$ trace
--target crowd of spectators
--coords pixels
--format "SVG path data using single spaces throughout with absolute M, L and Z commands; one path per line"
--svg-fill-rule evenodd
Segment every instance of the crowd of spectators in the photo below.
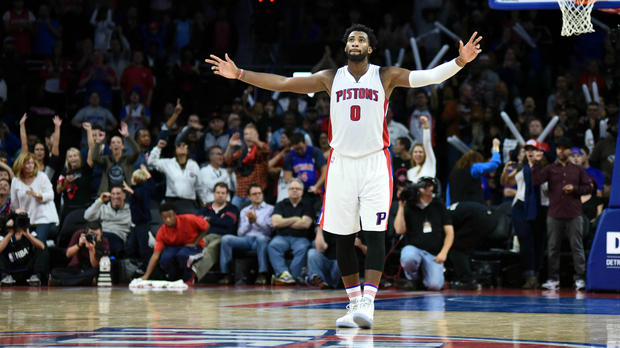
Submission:
M 312 96 L 270 92 L 214 76 L 202 61 L 211 54 L 234 56 L 240 67 L 283 74 L 337 67 L 344 63 L 341 36 L 350 24 L 360 22 L 374 27 L 380 42 L 370 61 L 384 66 L 405 47 L 402 67 L 415 69 L 408 38 L 416 36 L 422 62 L 430 62 L 443 44 L 450 45 L 445 60 L 458 52 L 451 38 L 433 29 L 437 20 L 464 39 L 477 30 L 483 37 L 483 54 L 443 85 L 394 91 L 386 117 L 393 161 L 394 195 L 386 248 L 401 255 L 395 268 L 403 267 L 402 287 L 440 289 L 444 286 L 442 262 L 450 269 L 446 275 L 456 285 L 477 283 L 467 264 L 474 249 L 488 249 L 489 227 L 465 243 L 463 235 L 477 229 L 467 214 L 502 211 L 515 228 L 500 247 L 519 252 L 518 286 L 558 288 L 562 234 L 569 236 L 575 288 L 583 288 L 585 259 L 597 220 L 609 198 L 620 102 L 619 33 L 602 30 L 572 38 L 559 37 L 559 11 L 492 11 L 485 2 L 443 0 L 399 2 L 377 17 L 378 0 L 357 2 L 209 1 L 174 3 L 168 0 L 132 1 L 11 0 L 0 5 L 3 15 L 0 39 L 0 215 L 9 216 L 12 211 L 27 212 L 31 226 L 5 227 L 0 245 L 0 269 L 3 283 L 90 284 L 103 255 L 136 260 L 147 276 L 203 282 L 214 272 L 222 284 L 233 283 L 236 259 L 252 256 L 258 261 L 252 281 L 267 285 L 271 273 L 275 284 L 303 283 L 322 288 L 338 286 L 338 272 L 331 237 L 314 226 L 320 212 L 329 151 L 329 96 L 323 92 Z M 499 115 L 505 111 L 527 143 L 519 144 Z M 537 139 L 554 115 L 560 119 L 545 139 Z M 511 28 L 518 23 L 531 35 L 533 46 Z M 594 13 L 605 23 L 615 23 L 617 15 Z M 467 149 L 448 144 L 449 136 L 457 136 Z M 365 249 L 363 234 L 355 241 L 362 259 Z M 413 190 L 420 192 L 406 199 L 401 193 Z M 192 231 L 181 238 L 174 235 L 185 228 Z

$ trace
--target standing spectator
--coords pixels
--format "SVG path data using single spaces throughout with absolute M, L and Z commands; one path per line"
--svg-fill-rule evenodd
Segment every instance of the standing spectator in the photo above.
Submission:
M 258 260 L 258 274 L 254 284 L 259 285 L 267 285 L 267 274 L 269 265 L 267 249 L 272 231 L 272 215 L 274 207 L 264 201 L 263 189 L 258 184 L 254 184 L 249 187 L 248 192 L 251 204 L 241 210 L 237 235 L 228 234 L 223 236 L 221 241 L 220 258 L 220 265 L 222 273 L 228 274 L 231 260 L 233 260 L 233 254 L 234 250 L 251 250 L 256 251 Z
M 110 48 L 106 54 L 106 60 L 108 64 L 114 71 L 116 76 L 120 77 L 125 69 L 131 62 L 131 48 L 127 38 L 123 35 L 122 31 L 122 27 L 118 26 L 115 29 L 115 33 L 110 40 Z
M 71 61 L 62 56 L 62 51 L 63 47 L 62 42 L 58 41 L 53 46 L 52 53 L 45 58 L 43 65 L 40 71 L 40 77 L 43 81 L 43 88 L 45 92 L 46 102 L 49 105 L 59 113 L 65 110 L 66 107 L 65 102 L 66 101 L 65 96 L 72 73 L 73 73 L 72 68 Z
M 462 201 L 473 201 L 481 203 L 485 203 L 482 187 L 481 176 L 486 173 L 496 170 L 501 163 L 500 150 L 500 139 L 494 138 L 492 148 L 492 159 L 488 162 L 482 162 L 484 159 L 481 154 L 476 151 L 470 151 L 462 156 L 455 165 L 450 174 L 447 198 L 449 204 Z
M 166 146 L 167 142 L 164 140 L 159 140 L 157 146 L 152 149 L 148 159 L 148 164 L 166 176 L 166 200 L 173 201 L 177 207 L 176 211 L 183 214 L 192 214 L 196 212 L 196 192 L 199 188 L 198 174 L 200 169 L 198 165 L 194 160 L 190 159 L 187 144 L 183 142 L 179 143 L 175 148 L 175 158 L 160 158 L 162 149 Z
M 140 87 L 141 93 L 141 102 L 147 106 L 147 107 L 151 105 L 152 96 L 154 87 L 154 79 L 150 68 L 143 66 L 144 55 L 141 50 L 135 50 L 133 56 L 132 64 L 125 69 L 122 74 L 120 83 L 123 99 L 123 104 L 126 103 L 132 90 L 136 86 Z
M 118 124 L 117 120 L 107 108 L 100 106 L 100 98 L 98 92 L 93 92 L 89 94 L 89 104 L 79 110 L 73 118 L 71 124 L 77 128 L 81 128 L 83 122 L 88 122 L 93 126 L 93 130 L 97 125 L 106 131 L 112 131 Z M 81 144 L 84 145 L 87 143 L 86 134 L 84 131 L 82 138 Z
M 388 108 L 387 114 L 386 115 L 386 119 L 388 132 L 390 139 L 396 139 L 400 137 L 409 137 L 409 131 L 407 127 L 400 122 L 394 121 L 392 108 Z
M 433 197 L 433 191 L 436 186 L 434 178 L 424 177 L 418 183 L 424 187 L 413 186 L 412 190 L 419 190 L 419 195 L 414 194 L 412 198 L 407 200 L 402 193 L 399 198 L 398 209 L 394 222 L 394 227 L 397 234 L 405 236 L 405 245 L 401 252 L 400 263 L 405 273 L 407 280 L 405 288 L 409 290 L 415 289 L 415 282 L 421 277 L 424 285 L 428 290 L 435 291 L 442 290 L 444 283 L 444 268 L 443 264 L 446 260 L 454 239 L 454 231 L 451 218 L 441 200 Z M 422 270 L 422 275 L 417 271 Z
M 317 148 L 312 146 L 307 146 L 305 142 L 304 137 L 301 133 L 294 133 L 291 138 L 291 150 L 284 158 L 283 174 L 285 182 L 289 182 L 294 177 L 299 178 L 304 184 L 304 188 L 311 196 L 305 198 L 317 198 L 322 192 L 322 187 L 324 183 L 327 169 L 327 162 L 321 151 Z
M 244 129 L 243 142 L 239 133 L 236 133 L 231 136 L 226 152 L 224 154 L 224 160 L 227 165 L 235 169 L 235 173 L 237 181 L 237 189 L 232 201 L 233 204 L 239 208 L 249 201 L 247 194 L 247 190 L 251 184 L 259 184 L 265 190 L 267 186 L 267 172 L 270 149 L 269 145 L 259 139 L 257 128 L 252 124 L 247 124 Z
M 411 154 L 411 167 L 407 172 L 407 179 L 412 182 L 417 182 L 422 177 L 436 177 L 436 159 L 435 157 L 431 139 L 431 132 L 428 119 L 424 116 L 420 116 L 419 121 L 423 128 L 423 142 L 414 144 Z
M 569 161 L 569 155 L 571 151 L 571 140 L 565 137 L 561 137 L 556 140 L 556 148 L 557 160 L 553 163 L 542 168 L 539 162 L 542 158 L 542 153 L 537 153 L 536 163 L 532 169 L 532 180 L 534 185 L 539 185 L 549 181 L 549 196 L 550 200 L 547 221 L 547 231 L 548 279 L 541 287 L 550 290 L 557 290 L 559 286 L 560 250 L 562 238 L 564 234 L 568 237 L 570 243 L 574 267 L 575 290 L 581 290 L 585 288 L 585 255 L 583 247 L 583 233 L 581 196 L 592 192 L 593 184 L 588 174 L 580 167 L 573 164 Z
M 163 223 L 157 232 L 156 237 L 156 242 L 153 254 L 150 259 L 145 274 L 140 278 L 147 281 L 158 263 L 164 271 L 168 280 L 175 280 L 181 278 L 190 285 L 193 285 L 195 278 L 193 271 L 187 264 L 190 256 L 200 254 L 205 244 L 203 238 L 206 234 L 209 228 L 209 223 L 203 218 L 190 214 L 185 214 L 177 215 L 176 207 L 170 203 L 162 203 L 159 208 L 160 213 Z
M 131 218 L 131 213 L 129 205 L 125 203 L 126 198 L 126 194 L 120 186 L 111 187 L 111 192 L 104 192 L 88 207 L 84 213 L 84 219 L 88 221 L 101 221 L 102 224 L 103 236 L 109 240 L 111 256 L 120 256 L 124 248 L 125 242 L 130 231 L 132 223 Z
M 106 131 L 99 125 L 92 125 L 88 122 L 84 122 L 81 127 L 86 131 L 87 146 L 80 149 L 80 154 L 83 159 L 93 156 L 92 152 L 95 148 L 95 143 L 100 143 L 100 156 L 106 156 L 112 154 L 108 144 L 106 144 Z M 92 173 L 90 181 L 90 190 L 92 195 L 90 199 L 95 199 L 102 180 L 102 176 L 104 171 L 103 168 L 93 162 Z
M 414 103 L 415 107 L 409 119 L 409 131 L 411 135 L 416 143 L 423 143 L 423 130 L 425 127 L 421 122 L 421 117 L 425 117 L 429 126 L 431 125 L 433 120 L 429 108 L 429 99 L 427 93 L 424 89 L 412 89 L 408 91 L 413 91 L 414 97 Z
M 87 102 L 91 102 L 90 97 L 93 92 L 97 93 L 100 99 L 99 104 L 109 110 L 113 104 L 112 88 L 117 85 L 117 78 L 113 69 L 104 62 L 105 57 L 103 51 L 97 50 L 92 53 L 92 60 L 93 64 L 82 71 L 78 85 L 81 88 L 86 88 L 86 92 L 85 95 L 89 98 Z
M 44 57 L 52 55 L 53 49 L 58 39 L 61 39 L 62 29 L 56 19 L 50 17 L 50 7 L 46 4 L 41 4 L 38 13 L 38 18 L 36 21 L 34 31 L 36 32 L 33 47 L 33 53 L 40 57 Z
M 1 285 L 12 285 L 22 283 L 27 283 L 31 286 L 41 286 L 41 278 L 46 279 L 49 269 L 49 257 L 45 243 L 31 234 L 28 222 L 20 223 L 22 219 L 28 220 L 28 216 L 23 216 L 10 218 L 6 223 L 6 234 L 0 237 L 0 269 Z
M 26 211 L 30 218 L 30 223 L 34 228 L 35 236 L 44 243 L 45 243 L 51 230 L 59 223 L 59 219 L 54 202 L 54 192 L 50 180 L 45 174 L 40 171 L 39 165 L 35 160 L 35 155 L 29 152 L 25 152 L 20 154 L 14 163 L 13 168 L 15 175 L 11 183 L 11 204 L 15 210 L 21 209 Z
M 67 267 L 63 268 L 55 268 L 51 271 L 48 285 L 77 286 L 82 286 L 95 285 L 99 270 L 99 263 L 102 256 L 109 252 L 109 243 L 107 238 L 103 237 L 102 227 L 100 221 L 92 221 L 87 224 L 86 229 L 77 230 L 73 235 L 65 254 L 70 261 Z
M 101 182 L 98 193 L 107 192 L 114 186 L 122 186 L 124 182 L 130 181 L 134 165 L 140 153 L 138 145 L 133 138 L 129 136 L 128 127 L 125 122 L 121 122 L 121 127 L 119 130 L 120 136 L 113 136 L 110 141 L 110 145 L 111 155 L 100 156 L 102 143 L 95 143 L 93 150 L 91 150 L 93 162 L 98 165 L 103 169 L 103 173 Z M 132 150 L 130 154 L 125 154 L 124 151 L 125 148 L 123 138 L 130 144 Z
M 138 129 L 146 128 L 149 126 L 151 118 L 151 112 L 149 108 L 140 102 L 140 88 L 136 85 L 132 90 L 129 97 L 129 103 L 122 108 L 120 112 L 120 120 L 126 122 L 129 127 L 129 133 L 131 137 L 135 136 Z
M 15 53 L 22 57 L 26 57 L 30 55 L 31 49 L 31 37 L 33 30 L 33 25 L 36 19 L 32 12 L 28 9 L 24 7 L 24 0 L 13 0 L 13 7 L 9 10 L 5 12 L 3 16 L 4 28 L 7 34 L 14 38 L 15 42 Z
M 221 151 L 226 151 L 230 137 L 230 136 L 225 130 L 225 123 L 220 113 L 214 113 L 209 121 L 209 131 L 205 134 L 204 145 L 204 150 L 208 151 L 212 146 L 217 145 L 223 150 Z
M 303 199 L 303 182 L 296 178 L 291 180 L 288 186 L 289 194 L 288 198 L 276 204 L 272 217 L 272 223 L 274 230 L 274 236 L 268 247 L 268 252 L 270 261 L 275 273 L 274 278 L 275 284 L 284 285 L 290 285 L 295 284 L 296 280 L 301 276 L 302 267 L 306 264 L 306 257 L 307 251 L 310 246 L 310 242 L 307 237 L 314 218 L 314 211 L 312 206 L 308 200 Z M 286 266 L 284 254 L 287 250 L 291 250 L 293 255 L 293 260 L 291 261 L 290 268 Z
M 112 21 L 112 10 L 105 7 L 100 7 L 99 3 L 96 3 L 96 7 L 93 12 L 90 19 L 90 23 L 94 28 L 94 38 L 93 42 L 95 50 L 107 51 L 109 47 L 110 40 L 114 29 L 116 24 Z
M 50 138 L 52 143 L 51 149 L 49 149 L 37 136 L 31 135 L 35 137 L 34 145 L 32 147 L 32 151 L 35 155 L 35 159 L 41 171 L 47 175 L 51 181 L 60 165 L 59 151 L 60 131 L 62 120 L 56 114 L 53 120 L 55 126 L 53 134 Z M 29 137 L 26 130 L 27 113 L 25 113 L 20 121 L 20 137 L 22 142 L 21 151 L 24 153 L 29 151 L 28 144 Z M 49 156 L 47 155 L 46 150 L 51 150 Z
M 199 215 L 203 216 L 209 223 L 210 227 L 209 234 L 205 236 L 205 249 L 204 247 L 202 258 L 197 261 L 193 264 L 192 269 L 196 274 L 198 280 L 202 279 L 206 274 L 220 258 L 220 247 L 222 237 L 226 235 L 232 235 L 236 234 L 239 211 L 237 207 L 227 202 L 227 197 L 229 196 L 229 192 L 227 184 L 219 181 L 214 188 L 214 198 L 213 202 L 200 210 Z M 222 284 L 229 284 L 233 282 L 230 277 L 226 276 L 219 282 Z M 226 273 L 223 269 L 221 264 L 222 273 Z
M 543 151 L 542 145 L 536 139 L 529 139 L 525 145 L 526 160 L 521 163 L 510 162 L 506 163 L 499 182 L 506 187 L 516 184 L 517 188 L 512 204 L 512 222 L 519 241 L 519 247 L 520 261 L 525 281 L 523 288 L 534 289 L 539 286 L 538 273 L 542 264 L 544 253 L 544 221 L 545 215 L 541 209 L 540 198 L 540 187 L 533 184 L 532 179 L 532 168 L 535 163 L 536 152 Z
M 67 215 L 72 211 L 80 209 L 84 209 L 91 203 L 91 189 L 90 185 L 93 163 L 90 151 L 86 160 L 82 159 L 80 152 L 77 148 L 72 148 L 67 149 L 66 156 L 65 165 L 58 178 L 56 188 L 56 192 L 62 196 L 62 204 L 60 220 L 61 225 Z
M 214 200 L 214 187 L 217 182 L 222 182 L 227 184 L 231 192 L 236 191 L 236 178 L 233 172 L 229 173 L 228 169 L 223 166 L 223 152 L 221 146 L 215 145 L 208 150 L 209 165 L 201 168 L 199 174 L 199 186 L 198 193 L 201 203 L 204 205 Z M 230 195 L 226 199 L 230 201 Z
M 271 136 L 269 143 L 270 148 L 274 151 L 281 148 L 280 137 L 282 133 L 286 133 L 290 134 L 299 133 L 303 134 L 307 145 L 312 145 L 312 141 L 307 133 L 302 129 L 297 127 L 297 123 L 295 114 L 291 112 L 286 112 L 282 118 L 283 120 L 283 127 L 274 131 Z

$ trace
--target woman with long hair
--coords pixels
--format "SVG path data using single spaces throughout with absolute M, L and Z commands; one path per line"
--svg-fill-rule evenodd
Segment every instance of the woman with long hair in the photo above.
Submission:
M 52 179 L 56 171 L 55 165 L 51 165 L 47 162 L 52 162 L 56 163 L 59 161 L 49 161 L 52 159 L 58 159 L 59 153 L 60 128 L 63 120 L 56 114 L 53 119 L 54 127 L 54 131 L 51 135 L 51 147 L 49 150 L 45 143 L 38 138 L 35 140 L 32 148 L 32 152 L 38 165 L 40 170 L 47 175 L 48 179 Z M 19 123 L 20 125 L 20 139 L 22 143 L 21 150 L 22 153 L 29 152 L 28 136 L 26 128 L 27 113 L 24 113 Z M 48 150 L 52 153 L 48 155 Z
M 420 116 L 420 122 L 423 127 L 423 144 L 418 143 L 414 144 L 411 154 L 412 159 L 411 162 L 412 167 L 407 172 L 407 179 L 415 184 L 422 177 L 436 177 L 436 159 L 432 148 L 430 128 L 428 118 L 425 116 Z
M 49 178 L 41 171 L 33 153 L 27 152 L 20 154 L 14 163 L 13 168 L 15 175 L 11 183 L 11 202 L 13 210 L 23 209 L 28 213 L 31 225 L 33 225 L 36 237 L 44 243 L 47 239 L 49 233 L 59 222 L 58 216 L 54 200 L 54 192 Z
M 494 171 L 498 168 L 501 163 L 500 150 L 500 139 L 494 138 L 492 148 L 492 159 L 488 162 L 484 162 L 484 157 L 478 152 L 472 150 L 464 154 L 456 163 L 449 176 L 448 192 L 446 195 L 446 200 L 448 204 L 464 201 L 474 201 L 482 204 L 486 204 L 483 193 L 481 175 Z

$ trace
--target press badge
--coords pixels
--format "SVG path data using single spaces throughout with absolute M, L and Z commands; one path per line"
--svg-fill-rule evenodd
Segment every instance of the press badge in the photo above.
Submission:
M 431 233 L 432 231 L 432 227 L 429 221 L 425 221 L 423 224 L 423 233 Z

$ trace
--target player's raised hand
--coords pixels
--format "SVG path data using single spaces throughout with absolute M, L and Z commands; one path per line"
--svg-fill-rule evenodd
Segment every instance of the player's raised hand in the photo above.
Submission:
M 470 38 L 470 40 L 464 45 L 462 41 L 459 41 L 459 57 L 463 63 L 468 63 L 474 60 L 482 50 L 481 50 L 479 42 L 482 40 L 482 36 L 476 37 L 478 33 L 474 32 Z
M 209 63 L 213 65 L 211 68 L 214 74 L 222 76 L 231 79 L 235 79 L 239 77 L 240 71 L 235 64 L 229 57 L 227 53 L 225 55 L 225 61 L 214 55 L 210 55 L 211 59 L 205 59 L 205 62 Z

